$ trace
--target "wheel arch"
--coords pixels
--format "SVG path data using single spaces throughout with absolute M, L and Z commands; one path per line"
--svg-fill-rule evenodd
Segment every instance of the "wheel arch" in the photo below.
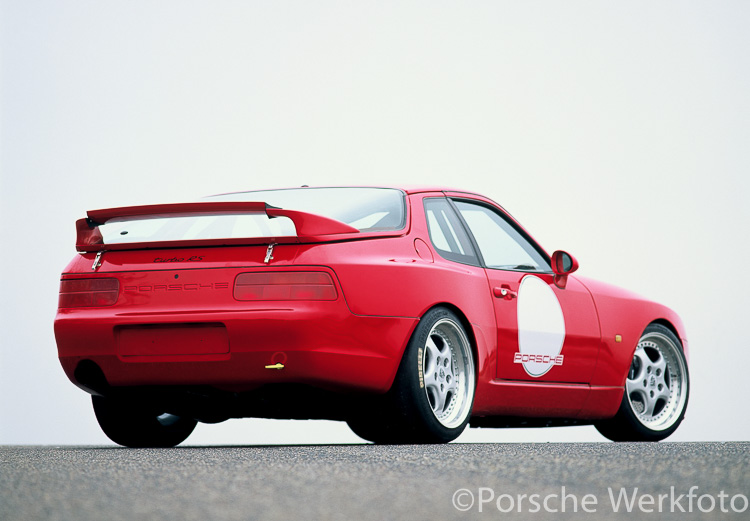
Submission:
M 672 320 L 665 318 L 659 318 L 653 321 L 648 325 L 655 324 L 663 326 L 673 333 L 677 339 L 685 357 L 688 367 L 690 364 L 690 358 L 687 339 L 684 330 L 684 326 L 678 317 L 675 316 L 676 320 Z
M 479 370 L 479 345 L 477 341 L 477 336 L 472 325 L 467 316 L 458 306 L 448 302 L 441 302 L 433 305 L 424 311 L 420 316 L 420 320 L 430 311 L 439 307 L 446 308 L 455 314 L 458 318 L 467 335 L 470 345 L 475 366 L 475 379 L 478 379 Z
M 679 341 L 680 343 L 680 347 L 684 350 L 683 341 L 680 333 L 676 327 L 670 321 L 666 319 L 661 318 L 653 321 L 649 324 L 649 326 L 654 324 L 663 326 L 672 332 Z

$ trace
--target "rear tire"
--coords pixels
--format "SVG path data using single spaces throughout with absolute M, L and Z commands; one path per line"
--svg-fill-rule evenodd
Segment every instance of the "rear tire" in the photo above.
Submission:
M 647 327 L 638 343 L 625 383 L 625 390 L 619 410 L 613 418 L 600 422 L 595 425 L 599 432 L 612 441 L 660 441 L 671 435 L 677 428 L 684 418 L 689 396 L 689 378 L 687 365 L 680 340 L 667 328 L 658 324 L 652 324 Z
M 185 440 L 193 431 L 197 423 L 194 419 L 177 416 L 150 408 L 141 403 L 137 403 L 98 396 L 92 396 L 93 407 L 98 423 L 109 439 L 120 445 L 137 448 L 152 447 L 166 448 L 176 446 Z
M 458 317 L 446 308 L 439 307 L 428 311 L 420 321 L 406 349 L 391 390 L 379 400 L 374 400 L 364 413 L 348 420 L 349 427 L 360 437 L 378 443 L 446 443 L 455 439 L 463 432 L 471 416 L 476 382 L 474 360 L 470 342 Z

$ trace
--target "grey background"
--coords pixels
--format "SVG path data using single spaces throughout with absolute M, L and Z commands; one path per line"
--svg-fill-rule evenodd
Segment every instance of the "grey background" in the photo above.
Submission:
M 321 2 L 285 1 L 272 2 L 3 1 L 1 5 L 0 236 L 0 444 L 106 444 L 95 422 L 87 396 L 68 382 L 58 364 L 52 328 L 60 273 L 74 254 L 74 221 L 91 208 L 190 200 L 213 193 L 280 186 L 397 183 L 449 185 L 482 192 L 506 206 L 548 250 L 567 249 L 580 260 L 581 274 L 621 285 L 674 308 L 687 324 L 693 385 L 687 419 L 671 440 L 749 440 L 750 420 L 744 412 L 749 390 L 747 239 L 750 151 L 749 5 L 744 2 Z M 358 442 L 345 426 L 332 423 L 237 420 L 214 426 L 199 426 L 191 444 Z M 592 427 L 529 431 L 470 430 L 461 441 L 602 441 Z

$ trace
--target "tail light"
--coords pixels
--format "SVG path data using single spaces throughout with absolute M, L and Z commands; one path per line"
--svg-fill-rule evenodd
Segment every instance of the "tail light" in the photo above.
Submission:
M 119 288 L 119 281 L 114 278 L 93 278 L 89 279 L 70 279 L 61 281 L 58 308 L 95 307 L 110 306 L 115 304 L 118 298 Z
M 305 272 L 279 271 L 277 272 L 264 272 L 242 273 L 236 277 L 234 289 L 234 298 L 241 301 L 270 301 L 311 300 L 326 301 L 336 300 L 337 294 L 332 278 L 327 272 Z

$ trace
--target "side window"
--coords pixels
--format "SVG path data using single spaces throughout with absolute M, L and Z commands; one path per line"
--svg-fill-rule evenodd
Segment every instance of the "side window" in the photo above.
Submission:
M 431 242 L 441 256 L 449 260 L 467 264 L 478 265 L 478 260 L 476 254 L 460 220 L 446 198 L 429 198 L 424 200 L 425 213 Z
M 474 237 L 487 268 L 526 271 L 541 271 L 545 272 L 550 270 L 548 263 L 528 240 L 497 212 L 483 205 L 457 200 L 455 204 Z

